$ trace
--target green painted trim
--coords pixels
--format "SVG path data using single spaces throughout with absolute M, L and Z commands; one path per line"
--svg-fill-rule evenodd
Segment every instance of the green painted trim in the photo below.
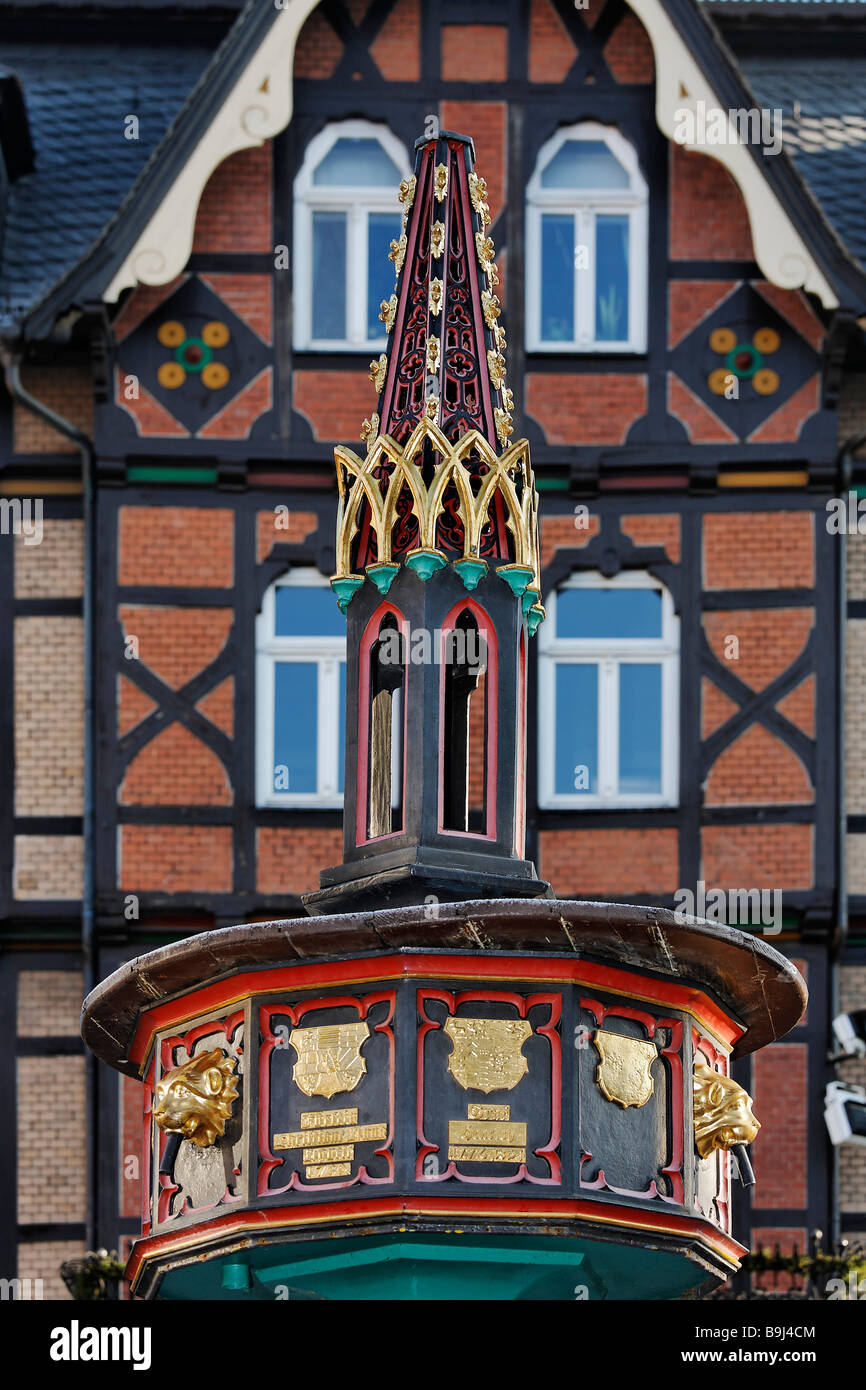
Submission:
M 569 489 L 569 483 L 568 479 L 562 478 L 546 478 L 536 476 L 535 482 L 536 490 L 540 492 L 551 491 L 556 491 L 567 492 Z
M 154 466 L 139 465 L 127 467 L 127 477 L 129 481 L 155 482 L 162 481 L 181 483 L 215 484 L 218 479 L 217 470 L 212 468 Z
M 191 1263 L 183 1259 L 165 1272 L 158 1297 L 167 1300 L 259 1301 L 328 1299 L 338 1301 L 510 1301 L 515 1300 L 594 1301 L 607 1297 L 673 1299 L 707 1279 L 706 1270 L 680 1250 L 659 1250 L 647 1232 L 639 1244 L 624 1244 L 575 1234 L 551 1237 L 510 1234 L 489 1235 L 457 1229 L 445 1233 L 400 1231 L 371 1237 L 348 1235 L 335 1240 L 318 1231 L 313 1239 L 253 1235 L 251 1245 L 209 1258 L 204 1248 Z
M 348 1255 L 339 1252 L 322 1257 L 303 1259 L 258 1268 L 258 1274 L 266 1282 L 279 1282 L 296 1277 L 409 1260 L 478 1264 L 504 1264 L 517 1266 L 524 1270 L 527 1266 L 580 1267 L 585 1258 L 585 1252 L 579 1248 L 566 1251 L 559 1249 L 547 1250 L 525 1244 L 517 1248 L 468 1245 L 455 1241 L 446 1245 L 436 1245 L 422 1241 L 413 1241 L 355 1250 Z

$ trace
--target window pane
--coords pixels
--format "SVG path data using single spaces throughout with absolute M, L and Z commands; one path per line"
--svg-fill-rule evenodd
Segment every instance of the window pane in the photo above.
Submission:
M 653 589 L 619 589 L 603 590 L 576 588 L 563 590 L 556 595 L 556 636 L 560 638 L 592 639 L 599 638 L 613 639 L 660 638 L 662 634 L 662 616 L 661 593 Z
M 620 666 L 619 737 L 619 793 L 643 794 L 659 793 L 661 789 L 662 668 L 660 664 L 626 664 Z
M 395 191 L 402 177 L 398 168 L 376 138 L 358 138 L 340 137 L 317 167 L 313 177 L 313 185 L 322 186 L 393 187 Z
M 282 585 L 275 590 L 275 635 L 279 637 L 345 637 L 346 621 L 330 588 L 316 586 Z
M 274 718 L 275 724 L 273 790 L 293 793 L 317 793 L 317 712 L 318 672 L 316 663 L 277 662 L 274 669 Z M 285 769 L 288 773 L 287 787 Z
M 604 142 L 588 140 L 567 140 L 543 170 L 540 186 L 547 188 L 601 189 L 628 188 L 630 184 L 629 175 Z
M 314 339 L 344 339 L 346 334 L 346 214 L 338 212 L 313 212 L 312 334 Z
M 346 691 L 346 663 L 341 661 L 339 668 L 338 734 L 338 791 L 341 796 L 344 791 L 345 735 L 346 718 L 345 713 Z
M 544 215 L 541 219 L 541 340 L 546 341 L 574 341 L 574 278 L 575 236 L 573 215 Z
M 386 329 L 378 316 L 380 303 L 389 298 L 394 289 L 394 265 L 388 258 L 391 239 L 399 239 L 401 232 L 401 219 L 399 215 L 370 213 L 368 219 L 368 269 L 367 336 L 372 340 L 386 335 Z
M 555 706 L 555 794 L 597 793 L 598 707 L 598 667 L 594 664 L 575 664 L 558 663 L 556 667 Z
M 628 272 L 629 220 L 626 215 L 605 215 L 596 216 L 596 323 L 595 332 L 597 341 L 625 341 L 629 332 L 628 309 Z

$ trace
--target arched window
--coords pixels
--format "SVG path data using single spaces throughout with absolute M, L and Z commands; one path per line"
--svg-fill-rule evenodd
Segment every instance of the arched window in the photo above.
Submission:
M 257 805 L 277 807 L 319 806 L 337 808 L 342 806 L 345 729 L 345 693 L 346 625 L 326 578 L 313 568 L 297 568 L 275 582 L 266 592 L 256 626 L 256 727 Z
M 361 668 L 359 705 L 358 814 L 358 843 L 398 833 L 403 827 L 405 684 L 407 649 L 407 625 L 397 610 L 389 605 L 383 615 L 380 608 L 370 620 L 361 643 Z
M 294 343 L 296 350 L 312 349 L 365 351 L 385 348 L 387 335 L 379 316 L 380 304 L 394 292 L 395 268 L 388 258 L 390 242 L 401 235 L 402 219 L 396 196 L 399 183 L 411 173 L 404 145 L 384 126 L 353 119 L 329 125 L 311 140 L 294 186 Z
M 467 603 L 447 616 L 442 631 L 440 658 L 442 663 L 441 689 L 442 763 L 440 794 L 440 823 L 442 831 L 494 838 L 496 833 L 496 751 L 497 669 L 495 639 L 481 609 Z
M 648 189 L 633 148 L 617 130 L 594 122 L 584 122 L 561 130 L 542 147 L 527 192 L 526 316 L 528 351 L 554 352 L 642 352 L 646 350 L 647 240 Z
M 545 600 L 548 616 L 539 633 L 539 802 L 544 807 L 660 806 L 678 803 L 678 676 L 679 626 L 670 592 L 648 572 L 624 572 L 609 581 L 592 572 L 574 574 Z

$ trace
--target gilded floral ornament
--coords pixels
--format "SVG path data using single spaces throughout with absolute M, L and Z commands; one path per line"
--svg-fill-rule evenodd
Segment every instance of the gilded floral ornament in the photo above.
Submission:
M 384 323 L 388 334 L 392 330 L 397 312 L 398 302 L 396 294 L 392 294 L 388 301 L 382 301 L 380 305 L 379 319 Z
M 431 228 L 431 253 L 434 259 L 441 259 L 444 247 L 445 230 L 444 223 L 440 221 L 436 221 Z
M 399 200 L 404 206 L 404 211 L 408 212 L 412 205 L 414 200 L 417 183 L 416 175 L 412 174 L 408 179 L 401 180 L 397 196 Z
M 507 345 L 505 330 L 499 324 L 493 326 L 494 341 L 498 350 L 504 350 Z
M 379 430 L 380 418 L 376 412 L 369 419 L 365 418 L 362 423 L 360 433 L 361 439 L 368 443 L 376 438 Z
M 485 271 L 494 263 L 495 247 L 492 238 L 486 237 L 479 231 L 475 236 L 476 249 L 479 262 Z
M 511 389 L 503 385 L 502 392 L 502 396 L 504 408 L 509 414 L 513 411 L 514 406 L 513 393 Z
M 504 382 L 506 374 L 506 364 L 505 359 L 500 352 L 493 350 L 488 350 L 487 355 L 488 370 L 493 389 L 499 391 Z
M 374 384 L 377 394 L 380 394 L 383 388 L 387 370 L 388 362 L 387 356 L 383 352 L 378 359 L 371 360 L 369 375 Z
M 430 336 L 427 340 L 426 349 L 426 365 L 428 373 L 435 373 L 438 369 L 439 364 L 440 342 L 438 337 L 434 336 Z
M 405 233 L 398 239 L 390 241 L 389 259 L 394 262 L 397 273 L 401 272 L 405 258 L 407 243 L 407 239 Z
M 497 295 L 488 290 L 483 290 L 481 294 L 482 307 L 486 324 L 490 328 L 495 330 L 496 326 L 496 320 L 501 312 L 501 304 Z
M 442 306 L 443 286 L 441 279 L 435 278 L 431 280 L 429 294 L 429 311 L 432 316 L 438 316 L 441 311 Z
M 496 407 L 494 410 L 494 415 L 497 437 L 503 448 L 507 443 L 509 437 L 513 432 L 513 426 L 511 416 L 506 410 Z
M 448 183 L 448 170 L 446 165 L 440 163 L 434 170 L 434 193 L 437 202 L 442 202 L 446 196 Z
M 482 218 L 482 227 L 490 224 L 491 219 L 487 197 L 488 191 L 486 181 L 475 173 L 469 173 L 468 181 L 472 205 L 475 211 Z
M 426 418 L 438 423 L 439 417 L 440 397 L 433 395 L 427 398 L 425 405 L 425 412 Z

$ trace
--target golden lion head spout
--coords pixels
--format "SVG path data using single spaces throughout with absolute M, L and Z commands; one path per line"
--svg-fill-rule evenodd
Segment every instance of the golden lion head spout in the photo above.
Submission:
M 157 1084 L 153 1119 L 165 1133 L 176 1133 L 200 1147 L 210 1146 L 223 1134 L 237 1091 L 237 1080 L 233 1074 L 234 1060 L 225 1056 L 219 1048 L 195 1057 L 190 1061 L 169 1071 Z
M 696 1147 L 701 1158 L 705 1158 L 715 1149 L 728 1150 L 740 1144 L 747 1145 L 754 1140 L 761 1126 L 752 1113 L 752 1102 L 747 1092 L 734 1081 L 714 1071 L 704 1064 L 695 1064 L 693 1077 L 694 1095 L 694 1122 Z

